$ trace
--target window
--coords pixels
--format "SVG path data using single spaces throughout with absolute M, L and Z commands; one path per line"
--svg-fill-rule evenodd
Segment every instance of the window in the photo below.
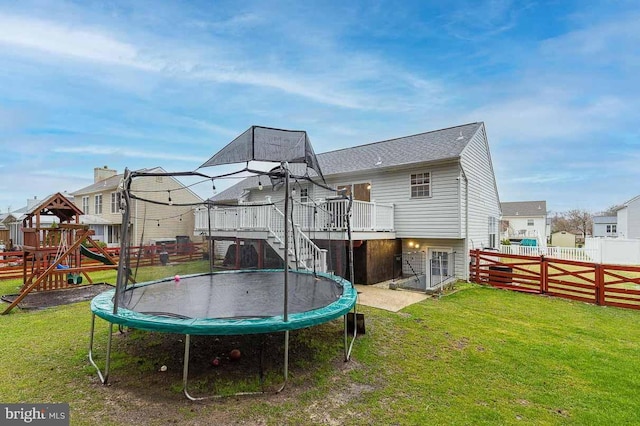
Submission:
M 617 226 L 615 225 L 606 225 L 606 233 L 616 233 L 617 231 Z
M 488 247 L 492 248 L 496 248 L 496 240 L 498 224 L 498 221 L 496 217 L 489 217 L 488 220 L 488 227 L 489 243 Z
M 94 214 L 102 214 L 102 195 L 96 195 L 95 198 L 95 205 Z
M 82 210 L 84 214 L 89 214 L 89 196 L 83 196 L 82 199 Z
M 300 202 L 304 203 L 307 202 L 308 202 L 308 188 L 302 188 L 300 191 Z
M 120 193 L 114 192 L 115 193 L 111 193 L 111 213 L 117 213 L 119 212 L 120 198 Z
M 424 173 L 411 174 L 411 198 L 430 197 L 430 172 L 426 172 Z
M 527 219 L 527 226 L 534 226 L 534 219 Z

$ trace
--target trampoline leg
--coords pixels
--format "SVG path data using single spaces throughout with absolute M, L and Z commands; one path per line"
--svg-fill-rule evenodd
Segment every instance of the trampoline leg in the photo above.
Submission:
M 183 365 L 183 391 L 185 395 L 189 400 L 194 401 L 201 400 L 205 398 L 197 398 L 190 395 L 188 391 L 188 375 L 190 355 L 190 335 L 186 334 L 185 337 L 185 345 Z
M 200 397 L 195 397 L 190 394 L 188 390 L 188 374 L 189 370 L 190 350 L 190 335 L 186 334 L 185 337 L 185 345 L 183 367 L 183 393 L 189 400 L 194 401 L 199 401 L 216 398 L 224 398 L 224 395 L 212 395 Z M 252 395 L 261 394 L 265 392 L 239 392 L 232 395 L 227 396 L 237 396 Z
M 103 374 L 93 359 L 93 346 L 95 326 L 95 319 L 96 315 L 92 314 L 91 328 L 90 331 L 89 352 L 88 356 L 90 362 L 96 370 L 100 380 L 103 385 L 107 384 L 109 374 L 111 349 L 113 330 L 113 324 L 109 322 L 109 331 L 107 347 L 105 369 Z
M 277 393 L 283 391 L 286 386 L 288 379 L 288 371 L 289 349 L 289 330 L 285 330 L 285 341 L 284 362 L 283 371 L 284 381 L 281 386 L 276 392 Z
M 353 348 L 354 343 L 357 336 L 357 311 L 354 305 L 353 326 L 353 336 L 350 343 L 348 341 L 348 315 L 344 315 L 344 361 L 346 362 L 350 360 L 351 352 Z

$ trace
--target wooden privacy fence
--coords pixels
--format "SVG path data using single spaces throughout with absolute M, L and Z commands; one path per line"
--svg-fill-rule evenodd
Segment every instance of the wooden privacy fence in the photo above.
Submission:
M 187 262 L 189 261 L 203 259 L 203 247 L 207 247 L 202 243 L 186 242 L 184 243 L 176 243 L 166 244 L 162 246 L 158 245 L 154 245 L 132 246 L 130 252 L 130 263 L 132 268 L 158 265 L 162 264 L 161 253 L 166 251 L 168 255 L 168 262 L 173 263 Z M 0 252 L 0 280 L 8 279 L 23 278 L 23 270 L 24 252 L 20 251 L 14 251 L 12 252 Z M 113 268 L 98 261 L 83 256 L 82 261 L 82 268 L 87 267 L 87 272 L 102 270 L 113 269 Z M 108 253 L 118 261 L 120 248 L 104 248 Z
M 635 309 L 640 309 L 640 266 L 611 265 L 550 258 L 543 256 L 532 256 L 512 255 L 491 251 L 471 250 L 470 280 L 476 283 L 490 285 L 494 287 L 529 293 L 543 294 L 607 306 L 614 306 Z

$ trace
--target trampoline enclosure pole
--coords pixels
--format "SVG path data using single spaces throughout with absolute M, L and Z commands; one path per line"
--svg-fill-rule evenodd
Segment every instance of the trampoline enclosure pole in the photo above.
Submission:
M 285 183 L 284 190 L 285 188 L 284 207 L 284 236 L 285 240 L 284 245 L 284 293 L 284 298 L 283 319 L 286 323 L 288 320 L 288 295 L 289 265 L 288 261 L 289 257 L 289 223 L 288 221 L 290 204 L 289 201 L 289 173 L 288 166 L 283 163 L 283 167 L 285 176 Z

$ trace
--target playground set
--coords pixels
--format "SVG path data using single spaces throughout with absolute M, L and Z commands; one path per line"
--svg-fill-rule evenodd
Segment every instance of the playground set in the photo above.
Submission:
M 80 223 L 81 210 L 60 193 L 56 193 L 31 210 L 23 220 L 22 229 L 24 237 L 23 255 L 23 284 L 20 290 L 20 294 L 1 314 L 7 314 L 32 291 L 39 292 L 64 289 L 79 285 L 85 278 L 87 283 L 94 284 L 88 273 L 94 270 L 104 270 L 106 266 L 116 268 L 118 262 L 93 239 L 94 231 Z M 100 262 L 105 265 L 82 265 L 82 257 L 87 257 Z M 59 221 L 43 224 L 42 216 L 55 216 Z

